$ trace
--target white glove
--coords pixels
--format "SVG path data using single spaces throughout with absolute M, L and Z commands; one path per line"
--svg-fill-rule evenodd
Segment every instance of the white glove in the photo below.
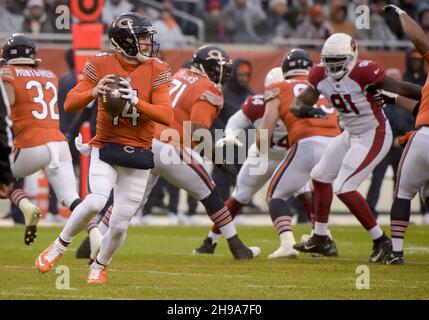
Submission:
M 91 152 L 91 145 L 90 147 L 87 143 L 83 143 L 82 141 L 82 137 L 80 133 L 79 134 L 75 139 L 75 145 L 78 151 L 84 156 L 88 156 Z
M 118 90 L 122 93 L 121 97 L 124 99 L 128 100 L 131 105 L 134 106 L 138 103 L 138 99 L 136 91 L 135 92 L 131 86 L 130 82 L 124 79 L 120 81 L 119 84 L 125 88 L 121 88 Z
M 397 15 L 406 14 L 406 12 L 398 7 L 394 5 L 390 4 L 385 6 L 384 5 L 383 10 L 387 12 L 388 11 L 393 10 Z
M 243 145 L 242 143 L 237 137 L 233 136 L 228 136 L 218 140 L 216 143 L 216 147 L 230 146 L 235 145 L 239 147 L 242 147 Z

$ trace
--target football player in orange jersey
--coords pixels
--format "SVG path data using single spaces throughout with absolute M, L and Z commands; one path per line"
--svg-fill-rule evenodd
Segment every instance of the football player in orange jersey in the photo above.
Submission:
M 403 242 L 410 217 L 410 205 L 411 201 L 419 190 L 422 190 L 421 194 L 428 204 L 429 168 L 429 80 L 427 80 L 422 90 L 422 97 L 419 104 L 416 105 L 414 112 L 416 119 L 416 128 L 408 141 L 401 158 L 397 174 L 397 182 L 395 188 L 395 197 L 391 209 L 391 217 L 390 226 L 392 241 L 392 249 L 390 253 L 383 258 L 382 263 L 387 264 L 404 264 Z M 412 41 L 414 45 L 427 63 L 429 63 L 429 39 L 425 33 L 417 23 L 404 11 L 393 5 L 387 5 L 385 10 L 398 16 L 403 30 L 408 39 Z
M 198 143 L 191 142 L 191 137 L 201 129 L 207 139 L 212 140 L 209 130 L 213 121 L 223 106 L 223 95 L 220 89 L 221 85 L 229 78 L 230 70 L 230 60 L 227 54 L 223 49 L 213 46 L 203 46 L 196 50 L 193 56 L 191 68 L 182 68 L 173 76 L 170 94 L 174 111 L 174 120 L 170 126 L 157 125 L 156 137 L 153 141 L 153 147 L 155 166 L 150 175 L 144 203 L 160 175 L 174 185 L 184 189 L 195 198 L 201 201 L 214 224 L 218 227 L 227 240 L 230 249 L 235 259 L 250 259 L 260 254 L 260 249 L 256 247 L 246 247 L 238 237 L 229 209 L 228 203 L 224 204 L 209 174 L 199 153 L 193 150 Z M 101 223 L 109 224 L 108 217 Z
M 37 49 L 32 39 L 22 34 L 14 34 L 7 39 L 3 48 L 2 59 L 5 64 L 1 70 L 2 77 L 11 107 L 11 119 L 13 123 L 14 139 L 14 151 L 13 174 L 15 178 L 21 178 L 37 172 L 43 169 L 59 200 L 72 211 L 81 201 L 77 192 L 77 185 L 69 147 L 65 137 L 59 129 L 59 117 L 57 104 L 58 80 L 54 73 L 39 67 L 36 57 Z M 11 199 L 24 213 L 26 226 L 25 241 L 27 245 L 34 241 L 36 234 L 36 225 L 40 218 L 40 210 L 28 200 L 22 189 L 17 189 L 11 194 Z
M 169 65 L 156 58 L 158 44 L 152 39 L 156 31 L 148 19 L 137 13 L 124 13 L 114 20 L 107 31 L 113 53 L 97 55 L 89 58 L 83 72 L 84 77 L 69 93 L 65 102 L 65 111 L 76 111 L 81 110 L 94 99 L 99 97 L 96 136 L 89 142 L 92 147 L 89 182 L 91 192 L 73 212 L 66 225 L 57 239 L 37 257 L 35 264 L 39 272 L 48 272 L 66 251 L 68 246 L 76 235 L 83 230 L 91 218 L 105 206 L 112 189 L 114 193 L 114 201 L 109 228 L 102 241 L 100 250 L 94 262 L 90 265 L 87 284 L 103 284 L 106 280 L 107 267 L 113 256 L 124 242 L 129 221 L 139 207 L 145 193 L 150 170 L 154 164 L 151 149 L 155 123 L 171 124 L 173 117 L 170 97 L 168 93 L 171 78 Z M 102 95 L 111 89 L 107 85 L 115 74 L 121 78 L 122 96 L 128 102 L 119 116 L 113 117 L 107 112 L 103 104 Z
M 326 119 L 300 119 L 294 116 L 290 110 L 293 99 L 307 86 L 306 80 L 313 63 L 311 56 L 304 50 L 295 48 L 289 51 L 283 58 L 282 69 L 285 80 L 270 85 L 265 91 L 266 108 L 256 136 L 256 141 L 259 151 L 262 139 L 261 130 L 268 130 L 268 141 L 270 141 L 275 125 L 279 118 L 282 119 L 288 132 L 289 150 L 272 175 L 268 190 L 267 199 L 272 221 L 281 241 L 280 247 L 268 257 L 271 258 L 296 258 L 299 254 L 293 247 L 295 241 L 292 230 L 292 221 L 293 213 L 288 210 L 287 201 L 310 181 L 310 172 L 319 160 L 329 144 L 340 132 L 337 114 L 324 97 L 319 97 L 314 106 L 315 110 L 324 110 L 327 114 Z M 336 249 L 332 239 L 326 251 L 319 254 L 327 255 L 337 255 Z

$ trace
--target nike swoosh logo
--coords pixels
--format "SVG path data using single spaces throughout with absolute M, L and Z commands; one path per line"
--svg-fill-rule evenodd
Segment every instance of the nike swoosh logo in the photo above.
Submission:
M 304 245 L 304 249 L 307 250 L 313 249 L 316 245 L 312 245 L 310 246 Z
M 40 255 L 38 258 L 38 263 L 40 267 L 44 267 L 45 265 L 42 261 Z
M 375 73 L 373 74 L 378 74 L 378 73 L 380 69 L 379 68 L 373 72 Z

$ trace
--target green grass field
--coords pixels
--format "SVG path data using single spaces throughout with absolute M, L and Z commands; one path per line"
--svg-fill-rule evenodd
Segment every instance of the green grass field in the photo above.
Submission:
M 110 266 L 107 285 L 92 288 L 86 285 L 87 266 L 85 260 L 74 259 L 75 250 L 83 236 L 75 240 L 69 252 L 59 263 L 70 268 L 70 290 L 55 289 L 56 280 L 59 275 L 53 270 L 48 274 L 38 274 L 33 268 L 34 258 L 60 233 L 58 228 L 41 228 L 36 242 L 30 248 L 23 244 L 23 228 L 0 228 L 0 299 L 429 299 L 429 227 L 410 225 L 406 241 L 406 264 L 402 266 L 388 266 L 369 264 L 368 259 L 371 249 L 371 241 L 361 227 L 331 227 L 339 249 L 340 258 L 313 258 L 304 254 L 295 260 L 268 260 L 266 256 L 278 247 L 278 239 L 271 227 L 239 227 L 239 233 L 247 244 L 260 246 L 263 255 L 252 261 L 234 261 L 230 255 L 225 241 L 222 239 L 215 255 L 207 256 L 197 256 L 190 254 L 193 248 L 200 244 L 207 231 L 207 227 L 158 227 L 130 228 L 126 242 Z M 356 268 L 360 265 L 368 265 L 370 272 L 370 289 L 356 290 Z M 309 225 L 295 227 L 296 239 L 309 230 Z

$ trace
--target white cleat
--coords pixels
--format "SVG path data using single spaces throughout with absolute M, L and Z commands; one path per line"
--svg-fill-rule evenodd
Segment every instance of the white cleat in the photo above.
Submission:
M 293 244 L 289 245 L 286 245 L 282 244 L 277 250 L 268 256 L 268 259 L 287 258 L 292 259 L 298 258 L 299 253 L 297 250 L 293 249 Z
M 90 241 L 90 257 L 91 261 L 94 261 L 96 258 L 100 250 L 101 244 L 103 237 L 103 235 L 101 233 L 98 228 L 92 228 L 90 231 L 89 235 Z
M 253 257 L 254 258 L 260 255 L 261 253 L 261 249 L 258 247 L 250 247 L 248 248 L 252 251 Z
M 26 199 L 22 199 L 19 207 L 24 215 L 25 223 L 25 232 L 24 241 L 26 245 L 30 245 L 34 240 L 37 236 L 37 225 L 40 220 L 42 213 L 41 209 Z
M 286 231 L 288 232 L 285 232 L 280 235 L 281 243 L 279 248 L 274 252 L 268 256 L 268 259 L 284 258 L 288 258 L 293 259 L 298 257 L 299 253 L 298 251 L 293 248 L 293 246 L 295 243 L 294 234 L 290 231 Z

